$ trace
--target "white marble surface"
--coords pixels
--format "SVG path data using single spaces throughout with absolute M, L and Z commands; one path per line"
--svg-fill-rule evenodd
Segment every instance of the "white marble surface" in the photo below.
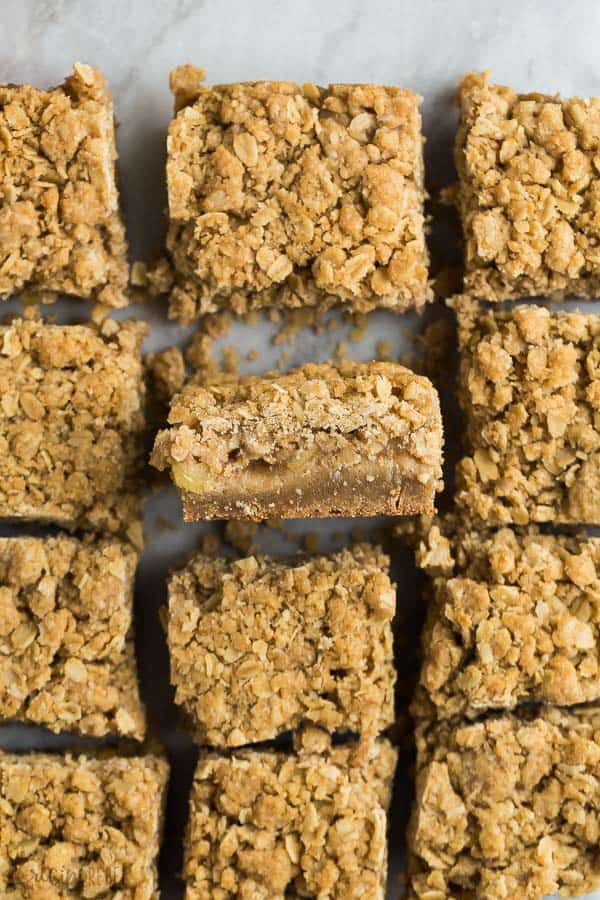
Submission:
M 429 183 L 432 192 L 452 178 L 451 142 L 455 121 L 452 98 L 458 78 L 467 70 L 489 67 L 496 79 L 524 89 L 600 95 L 600 69 L 597 38 L 600 33 L 600 4 L 595 0 L 538 2 L 463 0 L 294 0 L 236 0 L 229 2 L 182 0 L 104 0 L 95 3 L 72 0 L 24 0 L 0 3 L 0 80 L 46 85 L 60 82 L 75 59 L 99 65 L 109 79 L 117 107 L 121 184 L 133 257 L 141 257 L 160 247 L 165 199 L 163 177 L 165 131 L 172 103 L 167 88 L 168 71 L 177 64 L 188 61 L 204 66 L 211 82 L 265 78 L 328 81 L 372 81 L 408 86 L 423 94 Z M 199 529 L 190 527 L 152 539 L 142 563 L 137 601 L 138 640 L 144 689 L 158 733 L 167 744 L 176 773 L 170 798 L 166 849 L 162 861 L 162 896 L 168 900 L 181 896 L 174 877 L 180 862 L 177 850 L 193 758 L 191 743 L 175 734 L 175 717 L 166 680 L 167 663 L 156 612 L 164 599 L 165 568 L 196 543 Z M 385 333 L 403 353 L 416 326 L 413 317 L 402 321 L 375 315 L 366 343 L 351 347 L 352 356 L 371 358 L 376 336 Z M 242 350 L 257 346 L 264 351 L 254 370 L 265 368 L 274 360 L 266 330 L 237 328 L 233 339 Z M 293 350 L 290 364 L 305 358 L 326 358 L 339 338 L 306 334 Z M 0 740 L 5 746 L 60 743 L 36 731 L 2 729 Z M 162 346 L 184 338 L 180 330 L 153 313 L 153 332 L 148 347 Z M 152 499 L 147 517 L 150 530 L 159 511 L 179 520 L 177 501 L 171 494 Z M 400 603 L 414 599 L 414 575 L 404 559 L 400 574 Z M 401 835 L 393 834 L 394 871 L 389 897 L 398 896 L 397 872 Z

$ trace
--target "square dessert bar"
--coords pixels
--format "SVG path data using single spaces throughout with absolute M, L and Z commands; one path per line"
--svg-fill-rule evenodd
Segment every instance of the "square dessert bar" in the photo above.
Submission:
M 142 739 L 145 732 L 145 713 L 139 697 L 134 650 L 132 620 L 133 586 L 137 555 L 129 544 L 110 539 L 94 542 L 62 537 L 34 538 L 33 537 L 0 538 L 0 717 L 44 725 L 54 731 L 70 731 L 92 736 L 102 736 L 111 733 Z
M 176 97 L 176 114 L 169 128 L 167 174 L 170 224 L 166 243 L 176 274 L 169 315 L 184 323 L 224 307 L 239 313 L 262 306 L 328 306 L 341 303 L 360 313 L 382 306 L 398 311 L 419 307 L 433 297 L 428 281 L 428 257 L 425 239 L 423 152 L 419 96 L 396 87 L 352 84 L 321 87 L 284 82 L 254 82 L 207 87 L 200 84 L 203 72 L 185 65 L 171 74 L 171 85 Z
M 455 562 L 453 577 L 439 576 L 434 579 L 433 594 L 423 635 L 423 664 L 412 712 L 417 716 L 475 716 L 488 709 L 512 709 L 522 702 L 546 702 L 564 706 L 600 700 L 600 538 L 545 535 L 533 531 L 505 529 L 484 536 L 480 531 L 466 532 L 452 539 Z
M 463 512 L 488 525 L 540 523 L 544 522 L 600 524 L 600 316 L 571 312 L 550 313 L 546 308 L 522 305 L 506 312 L 486 310 L 469 301 L 458 306 L 460 363 L 459 399 L 466 418 L 466 455 L 459 463 L 457 473 L 457 503 Z
M 189 382 L 173 400 L 168 420 L 171 427 L 158 433 L 151 462 L 159 469 L 169 468 L 182 496 L 185 520 L 292 518 L 424 513 L 433 511 L 434 496 L 441 482 L 442 426 L 437 392 L 429 381 L 394 363 L 309 364 L 285 374 L 236 378 L 226 377 L 203 383 Z
M 161 839 L 168 772 L 168 763 L 158 756 L 116 757 L 99 753 L 97 757 L 44 754 L 1 754 L 0 759 L 0 891 L 3 898 L 47 899 L 111 897 L 120 900 L 159 900 L 157 862 Z
M 568 295 L 595 298 L 600 292 L 600 181 L 598 161 L 600 146 L 600 99 L 562 98 L 535 93 L 521 95 L 506 87 L 489 84 L 485 75 L 466 75 L 459 92 L 461 120 L 457 136 L 455 156 L 460 182 L 458 201 L 465 241 L 465 292 L 486 300 L 502 300 L 532 296 L 562 297 Z
M 569 711 L 551 708 L 515 715 L 508 714 L 469 724 L 444 723 L 418 729 L 416 799 L 409 829 L 409 898 L 459 898 L 513 898 L 521 900 L 541 900 L 546 895 L 576 896 L 600 887 L 598 856 L 600 809 L 600 710 L 586 707 Z
M 386 740 L 373 745 L 370 759 L 357 759 L 357 746 L 350 745 L 328 748 L 319 736 L 297 755 L 268 751 L 241 750 L 232 755 L 201 754 L 193 783 L 184 852 L 185 900 L 244 897 L 280 900 L 290 897 L 384 900 L 387 871 L 387 817 L 397 753 Z
M 70 528 L 85 528 L 125 533 L 138 543 L 141 539 L 140 520 L 142 499 L 138 476 L 143 460 L 145 386 L 140 350 L 146 327 L 143 323 L 105 321 L 100 328 L 90 325 L 51 325 L 36 321 L 16 321 L 8 326 L 0 326 L 0 519 L 51 521 Z
M 26 294 L 38 300 L 55 300 L 57 294 L 66 294 L 98 301 L 110 307 L 121 307 L 127 303 L 126 289 L 128 280 L 127 250 L 115 174 L 116 149 L 112 99 L 103 76 L 93 67 L 77 63 L 63 86 L 44 91 L 25 85 L 0 84 L 0 300 L 15 294 Z
M 171 664 L 171 681 L 176 689 L 175 702 L 182 707 L 200 743 L 216 746 L 236 746 L 268 740 L 308 722 L 331 731 L 351 731 L 374 735 L 394 721 L 394 670 L 391 623 L 396 607 L 395 585 L 389 579 L 389 559 L 378 548 L 365 545 L 333 555 L 286 562 L 252 556 L 235 562 L 198 555 L 169 580 L 168 636 Z

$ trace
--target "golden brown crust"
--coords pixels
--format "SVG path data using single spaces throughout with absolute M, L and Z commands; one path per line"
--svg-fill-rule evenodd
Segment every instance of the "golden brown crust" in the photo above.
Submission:
M 77 63 L 64 85 L 44 92 L 28 85 L 0 85 L 0 251 L 2 265 L 0 271 L 0 300 L 23 291 L 39 300 L 50 301 L 62 293 L 93 300 L 110 307 L 122 307 L 128 302 L 126 291 L 128 276 L 127 249 L 115 175 L 116 155 L 112 99 L 103 76 L 93 67 Z
M 505 528 L 493 534 L 482 535 L 480 531 L 464 533 L 451 541 L 454 560 L 452 578 L 445 574 L 434 579 L 434 597 L 422 637 L 424 658 L 413 708 L 414 715 L 446 718 L 457 715 L 473 716 L 490 709 L 511 709 L 521 702 L 543 702 L 566 706 L 600 699 L 600 539 L 539 534 L 534 528 L 526 531 Z
M 0 539 L 0 717 L 39 723 L 56 732 L 67 731 L 98 737 L 111 733 L 143 739 L 145 731 L 145 713 L 140 700 L 135 663 L 132 616 L 133 586 L 137 556 L 128 544 L 113 540 L 83 541 L 60 537 L 39 538 L 20 537 Z
M 168 771 L 167 762 L 156 756 L 130 757 L 126 758 L 37 754 L 22 755 L 0 754 L 0 890 L 4 898 L 30 900 L 71 900 L 84 897 L 117 897 L 121 900 L 159 900 L 157 864 L 161 838 Z
M 262 306 L 330 306 L 341 301 L 359 313 L 381 306 L 401 310 L 421 306 L 433 297 L 427 278 L 428 259 L 425 235 L 422 139 L 418 96 L 400 88 L 363 85 L 299 86 L 291 82 L 256 82 L 208 87 L 199 86 L 200 71 L 188 66 L 175 70 L 171 80 L 178 112 L 169 128 L 167 172 L 170 224 L 167 243 L 177 274 L 169 314 L 184 323 L 225 306 L 239 313 Z
M 187 900 L 199 900 L 217 895 L 223 899 L 245 896 L 254 900 L 280 900 L 294 896 L 330 897 L 342 900 L 384 900 L 387 864 L 387 814 L 397 753 L 386 740 L 373 745 L 369 761 L 354 761 L 352 745 L 316 751 L 302 750 L 298 756 L 271 752 L 239 751 L 227 758 L 209 754 L 200 757 L 193 784 L 185 846 L 184 873 Z
M 172 402 L 169 420 L 172 427 L 158 433 L 151 462 L 159 469 L 169 468 L 183 495 L 186 518 L 259 518 L 431 512 L 441 478 L 442 428 L 437 393 L 429 381 L 394 363 L 310 364 L 281 376 L 225 378 L 199 383 L 190 382 Z
M 485 525 L 523 524 L 538 522 L 600 524 L 600 431 L 598 427 L 600 402 L 600 316 L 571 312 L 552 313 L 546 308 L 520 305 L 509 311 L 493 311 L 467 301 L 458 305 L 460 361 L 459 399 L 466 417 L 467 454 L 457 468 L 457 504 L 463 512 Z
M 138 476 L 142 462 L 145 390 L 140 348 L 147 327 L 141 323 L 105 321 L 100 328 L 90 325 L 55 326 L 36 321 L 17 321 L 0 329 L 0 518 L 55 522 L 65 526 L 124 533 L 136 544 L 141 540 L 140 520 L 142 500 Z
M 216 746 L 236 746 L 268 740 L 308 722 L 329 730 L 373 735 L 394 722 L 394 673 L 391 623 L 396 605 L 395 587 L 388 576 L 389 560 L 378 548 L 364 545 L 332 555 L 287 562 L 252 556 L 235 562 L 198 555 L 170 578 L 168 633 L 172 683 L 176 690 L 175 702 L 184 709 L 200 743 Z
M 595 890 L 600 884 L 598 857 L 600 786 L 600 711 L 595 706 L 569 712 L 549 707 L 536 714 L 506 715 L 471 724 L 441 723 L 432 727 L 423 726 L 417 733 L 417 794 L 409 831 L 409 897 L 425 900 L 495 900 L 502 897 L 535 900 L 559 891 L 566 897 Z
M 600 121 L 600 99 L 561 98 L 539 94 L 517 94 L 510 88 L 489 84 L 486 75 L 467 75 L 460 89 L 461 121 L 457 136 L 455 157 L 460 179 L 458 199 L 465 240 L 465 291 L 475 297 L 494 301 L 531 296 L 563 297 L 568 294 L 592 298 L 600 293 L 600 255 L 597 249 L 600 237 L 600 180 L 598 176 Z

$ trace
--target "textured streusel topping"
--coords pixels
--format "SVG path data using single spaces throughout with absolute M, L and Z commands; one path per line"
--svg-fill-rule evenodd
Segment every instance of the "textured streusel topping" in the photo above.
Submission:
M 383 306 L 398 310 L 421 306 L 432 297 L 427 278 L 428 257 L 425 241 L 423 167 L 420 98 L 401 88 L 364 85 L 299 86 L 291 82 L 255 82 L 207 87 L 198 85 L 199 71 L 185 65 L 171 74 L 171 86 L 176 98 L 176 116 L 169 127 L 167 173 L 170 224 L 167 245 L 177 273 L 169 314 L 184 323 L 226 305 L 239 313 L 265 305 L 292 306 L 345 304 L 360 312 Z
M 387 816 L 397 752 L 386 741 L 373 744 L 369 760 L 354 760 L 354 746 L 301 750 L 298 756 L 271 752 L 240 751 L 231 756 L 201 755 L 194 779 L 185 849 L 184 876 L 187 884 L 186 900 L 199 900 L 213 896 L 222 898 L 247 897 L 256 900 L 283 900 L 287 897 L 329 897 L 341 900 L 384 900 L 387 865 Z
M 67 526 L 126 533 L 137 544 L 141 538 L 139 523 L 141 504 L 138 476 L 142 461 L 145 393 L 140 347 L 147 326 L 131 321 L 120 324 L 108 319 L 99 328 L 89 325 L 58 326 L 35 321 L 17 321 L 0 329 L 0 518 L 53 521 Z
M 459 897 L 469 900 L 497 900 L 511 898 L 534 900 L 559 891 L 567 897 L 593 890 L 600 885 L 597 856 L 600 837 L 600 713 L 595 706 L 568 712 L 554 708 L 544 708 L 536 714 L 506 715 L 470 724 L 442 723 L 432 727 L 424 726 L 417 732 L 417 793 L 409 833 L 409 897 L 436 900 Z
M 560 297 L 569 294 L 595 298 L 600 290 L 600 100 L 516 93 L 511 88 L 488 84 L 487 75 L 466 75 L 460 88 L 461 121 L 457 136 L 455 157 L 460 178 L 459 204 L 465 239 L 465 290 L 474 297 L 496 300 L 542 295 Z
M 92 299 L 110 307 L 121 307 L 127 303 L 126 289 L 128 277 L 127 251 L 115 175 L 116 155 L 112 99 L 103 76 L 93 67 L 77 63 L 63 85 L 45 92 L 26 85 L 0 85 L 0 251 L 2 262 L 0 269 L 0 299 L 24 292 L 43 300 L 52 300 L 61 293 Z
M 230 479 L 254 462 L 298 465 L 327 458 L 333 468 L 338 463 L 350 468 L 366 459 L 373 460 L 394 448 L 406 456 L 406 472 L 424 484 L 437 483 L 441 476 L 442 431 L 437 392 L 428 380 L 399 365 L 391 363 L 357 363 L 348 361 L 340 364 L 308 364 L 287 374 L 261 377 L 223 378 L 206 383 L 189 382 L 173 400 L 169 417 L 172 428 L 159 432 L 151 461 L 157 468 L 163 469 L 178 463 L 199 462 L 211 472 Z
M 522 305 L 508 311 L 496 312 L 467 301 L 458 305 L 460 360 L 459 398 L 466 417 L 466 447 L 468 454 L 458 465 L 457 505 L 465 512 L 488 525 L 525 524 L 529 522 L 600 523 L 600 316 L 571 312 L 552 313 L 546 308 Z
M 139 694 L 134 653 L 132 620 L 133 586 L 137 555 L 128 544 L 113 540 L 83 541 L 60 537 L 39 538 L 20 537 L 0 539 L 0 716 L 4 719 L 14 719 L 42 724 L 54 731 L 70 731 L 93 736 L 113 733 L 142 739 L 145 731 L 145 717 Z
M 600 539 L 544 535 L 531 528 L 527 531 L 504 528 L 495 533 L 467 532 L 453 539 L 454 577 L 437 576 L 423 636 L 423 664 L 412 712 L 418 716 L 474 715 L 486 709 L 515 707 L 519 702 L 532 701 L 569 705 L 600 699 Z
M 171 664 L 171 680 L 176 689 L 175 702 L 183 707 L 201 743 L 233 746 L 268 740 L 307 721 L 332 731 L 352 731 L 372 735 L 394 722 L 394 671 L 391 624 L 396 604 L 395 587 L 389 579 L 389 559 L 377 548 L 365 545 L 330 556 L 285 562 L 253 556 L 233 562 L 202 556 L 194 557 L 184 569 L 170 577 L 168 636 Z
M 161 837 L 168 768 L 167 762 L 156 756 L 122 758 L 39 754 L 24 755 L 0 754 L 0 889 L 5 900 L 63 900 L 79 898 L 111 897 L 120 900 L 159 900 L 157 863 Z

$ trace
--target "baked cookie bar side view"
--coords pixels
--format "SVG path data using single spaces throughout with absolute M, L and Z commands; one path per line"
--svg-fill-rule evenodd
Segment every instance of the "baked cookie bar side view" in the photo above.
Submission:
M 52 522 L 71 529 L 80 528 L 126 535 L 135 545 L 141 545 L 141 509 L 143 500 L 140 474 L 143 463 L 145 386 L 140 347 L 147 330 L 145 323 L 129 321 L 121 323 L 106 319 L 99 328 L 93 325 L 54 325 L 36 321 L 16 321 L 0 328 L 0 520 Z
M 0 300 L 19 294 L 40 301 L 51 301 L 64 294 L 96 301 L 108 307 L 121 307 L 127 304 L 128 261 L 124 227 L 121 216 L 115 169 L 116 154 L 113 103 L 105 80 L 98 69 L 77 62 L 62 86 L 45 91 L 26 85 L 0 84 Z
M 167 428 L 157 435 L 151 462 L 157 469 L 169 469 L 181 494 L 185 520 L 293 518 L 346 516 L 397 515 L 433 512 L 435 493 L 441 488 L 442 426 L 437 392 L 428 380 L 395 363 L 308 364 L 287 374 L 233 378 L 227 376 L 204 383 L 189 382 L 172 401 Z
M 134 580 L 137 556 L 129 544 L 114 540 L 82 541 L 64 537 L 16 537 L 0 539 L 0 718 L 40 724 L 56 732 L 65 731 L 96 737 L 112 734 L 143 739 L 145 732 L 145 712 L 140 700 L 135 661 L 132 615 Z
M 225 307 L 239 313 L 265 306 L 329 306 L 340 303 L 358 313 L 382 307 L 399 311 L 421 307 L 434 297 L 428 281 L 428 256 L 425 237 L 422 130 L 418 96 L 397 87 L 355 84 L 322 86 L 284 82 L 253 82 L 214 86 L 202 86 L 203 71 L 184 65 L 170 74 L 176 114 L 168 130 L 167 182 L 169 206 L 168 252 L 175 271 L 175 286 L 170 299 L 170 316 L 183 323 Z
M 461 512 L 478 523 L 490 526 L 549 522 L 600 525 L 600 316 L 575 312 L 553 312 L 537 306 L 519 306 L 507 311 L 486 308 L 470 301 L 457 303 L 460 361 L 459 398 L 466 421 L 464 440 L 465 456 L 457 466 L 457 504 Z
M 520 702 L 543 702 L 565 706 L 600 700 L 600 539 L 539 534 L 535 529 L 502 529 L 487 536 L 475 530 L 452 537 L 455 565 L 451 576 L 441 575 L 433 579 L 433 596 L 422 637 L 423 663 L 412 711 L 416 717 L 477 716 L 489 709 L 514 709 Z
M 372 744 L 370 758 L 353 758 L 361 753 L 355 744 L 331 748 L 323 733 L 304 735 L 305 744 L 298 754 L 243 750 L 229 756 L 201 753 L 193 783 L 184 852 L 184 877 L 186 884 L 185 900 L 202 900 L 216 895 L 223 899 L 245 897 L 279 900 L 289 897 L 329 897 L 336 900 L 384 900 L 387 871 L 387 817 L 397 753 L 386 740 Z
M 396 608 L 396 589 L 389 576 L 389 559 L 377 547 L 362 545 L 330 556 L 285 561 L 253 556 L 235 561 L 198 555 L 169 580 L 168 638 L 175 702 L 182 708 L 199 743 L 214 746 L 237 746 L 268 740 L 309 722 L 331 732 L 352 732 L 373 736 L 394 722 L 394 671 L 391 622 Z
M 465 242 L 465 292 L 477 298 L 495 301 L 541 296 L 560 298 L 570 295 L 595 299 L 600 293 L 600 98 L 581 99 L 539 94 L 516 94 L 511 88 L 490 84 L 486 73 L 466 75 L 458 90 L 461 116 L 456 143 L 455 158 L 460 180 L 458 202 Z
M 600 888 L 600 862 L 598 853 L 600 813 L 600 710 L 596 707 L 585 707 L 571 711 L 547 708 L 519 716 L 507 714 L 470 724 L 443 723 L 418 729 L 416 797 L 409 830 L 409 898 L 459 898 L 463 900 L 499 900 L 503 898 L 537 900 L 560 891 L 561 896 L 571 897 Z
M 159 900 L 157 864 L 161 841 L 169 770 L 166 761 L 156 755 L 117 757 L 100 752 L 98 757 L 45 754 L 0 754 L 0 889 L 2 897 L 69 899 L 77 897 L 113 897 L 122 900 Z

